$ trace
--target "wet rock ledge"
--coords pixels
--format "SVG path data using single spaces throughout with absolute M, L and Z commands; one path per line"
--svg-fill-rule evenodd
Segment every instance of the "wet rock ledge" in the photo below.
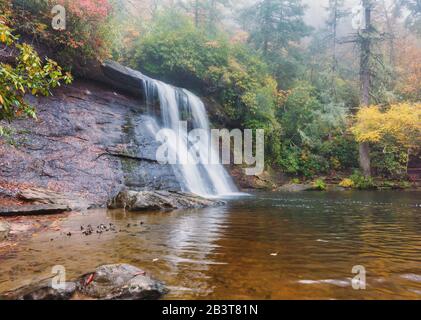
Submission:
M 122 208 L 131 211 L 158 210 L 170 210 L 177 209 L 198 208 L 222 206 L 226 204 L 224 201 L 204 198 L 194 194 L 177 191 L 137 191 L 125 190 L 120 192 L 118 196 L 108 203 L 108 207 L 111 209 L 117 209 Z
M 131 211 L 160 210 L 168 210 L 211 207 L 220 206 L 227 204 L 223 201 L 204 198 L 194 194 L 177 191 L 163 191 L 159 190 L 153 191 L 139 191 L 123 190 L 115 198 L 108 202 L 107 206 L 111 209 L 125 209 Z M 19 191 L 16 198 L 23 202 L 19 205 L 5 206 L 0 206 L 0 215 L 5 217 L 12 216 L 37 215 L 44 215 L 61 213 L 69 211 L 76 211 L 81 212 L 96 207 L 95 204 L 91 203 L 78 194 L 61 193 L 41 188 L 27 188 Z M 0 240 L 5 232 L 1 231 L 6 228 L 0 227 Z
M 63 288 L 54 288 L 52 285 L 52 279 L 48 279 L 0 295 L 0 299 L 11 300 L 61 300 L 84 299 L 113 300 L 154 300 L 158 299 L 169 291 L 163 283 L 154 279 L 144 271 L 131 265 L 125 264 L 100 265 L 95 271 L 86 274 L 71 282 L 66 282 Z
M 95 206 L 78 194 L 68 193 L 62 193 L 42 188 L 26 188 L 18 191 L 17 194 L 11 197 L 12 198 L 20 203 L 19 205 L 2 205 L 0 208 L 0 216 L 14 216 L 37 215 L 44 215 L 62 213 L 68 211 L 84 211 Z

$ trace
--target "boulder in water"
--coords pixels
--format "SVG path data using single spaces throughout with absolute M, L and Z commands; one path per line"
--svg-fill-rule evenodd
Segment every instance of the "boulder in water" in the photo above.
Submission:
M 122 208 L 132 211 L 155 210 L 183 209 L 190 208 L 201 208 L 225 205 L 225 202 L 218 200 L 204 198 L 194 194 L 176 191 L 134 191 L 126 190 L 121 192 L 115 199 L 109 203 L 109 208 L 113 209 Z
M 73 282 L 66 282 L 64 288 L 60 289 L 53 288 L 51 285 L 51 279 L 46 279 L 0 295 L 0 299 L 13 300 L 62 300 L 79 299 L 87 298 L 92 299 L 115 300 L 119 299 L 130 300 L 147 300 L 158 299 L 163 295 L 168 292 L 164 284 L 154 279 L 148 275 L 142 270 L 131 265 L 125 264 L 100 265 L 96 270 L 85 275 Z
M 147 275 L 143 270 L 127 264 L 114 264 L 112 265 L 106 265 L 98 267 L 95 272 L 87 274 L 80 279 L 78 283 L 78 291 L 82 294 L 91 298 L 111 300 L 119 299 L 132 300 L 148 300 L 157 299 L 167 292 L 165 286 L 160 282 Z

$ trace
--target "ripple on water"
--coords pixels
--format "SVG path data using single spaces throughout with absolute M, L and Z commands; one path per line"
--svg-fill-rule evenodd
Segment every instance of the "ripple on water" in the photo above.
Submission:
M 322 279 L 320 280 L 299 280 L 298 283 L 308 285 L 321 284 L 325 284 L 334 285 L 340 287 L 347 287 L 351 285 L 351 279 L 347 280 L 333 279 Z
M 403 278 L 407 280 L 419 283 L 421 283 L 421 275 L 415 274 L 405 274 L 400 276 L 402 277 L 400 278 Z

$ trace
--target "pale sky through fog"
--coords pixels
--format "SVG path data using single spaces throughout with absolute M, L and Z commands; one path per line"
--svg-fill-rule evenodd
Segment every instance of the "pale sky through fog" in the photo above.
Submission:
M 302 2 L 308 6 L 305 17 L 305 22 L 315 28 L 316 30 L 325 26 L 327 16 L 326 9 L 330 0 L 302 0 Z M 237 13 L 239 9 L 243 8 L 257 2 L 257 0 L 234 0 L 231 2 L 232 6 L 224 9 L 223 10 L 226 16 L 225 23 L 228 28 L 237 28 L 237 23 L 233 17 Z M 120 0 L 130 4 L 139 11 L 150 11 L 146 8 L 150 8 L 153 3 L 174 3 L 175 1 L 182 2 L 190 2 L 193 0 Z M 362 0 L 345 0 L 345 6 L 350 9 Z M 386 0 L 386 3 L 390 3 L 391 0 Z
M 316 28 L 323 26 L 326 20 L 326 7 L 328 7 L 329 0 L 302 0 L 308 7 L 305 19 L 307 23 Z M 346 7 L 350 8 L 360 2 L 360 0 L 345 0 Z
M 324 24 L 326 17 L 326 12 L 325 8 L 327 7 L 329 0 L 304 0 L 303 3 L 307 4 L 308 8 L 306 12 L 306 16 L 305 21 L 306 19 L 307 23 L 316 28 L 320 27 Z
M 307 5 L 308 7 L 306 11 L 305 19 L 306 23 L 312 26 L 316 29 L 324 26 L 327 16 L 326 11 L 327 5 L 328 7 L 329 0 L 302 0 L 302 3 Z M 235 13 L 238 9 L 256 2 L 256 0 L 236 0 L 232 9 L 228 9 Z M 360 0 L 345 0 L 345 3 L 348 8 L 350 8 L 361 1 Z M 226 22 L 230 25 L 230 18 Z

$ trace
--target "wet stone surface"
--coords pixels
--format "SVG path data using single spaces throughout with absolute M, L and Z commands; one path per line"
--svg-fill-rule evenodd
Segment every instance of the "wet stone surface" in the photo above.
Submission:
M 77 295 L 77 299 L 98 299 L 107 300 L 120 299 L 131 300 L 158 299 L 168 291 L 162 283 L 147 275 L 145 271 L 131 265 L 125 264 L 114 264 L 110 265 L 104 265 L 97 268 L 94 271 L 82 276 L 73 282 L 67 282 L 57 287 L 53 285 L 52 279 L 46 279 L 20 288 L 13 291 L 7 292 L 0 296 L 1 299 L 26 300 L 68 300 L 72 299 Z
M 139 192 L 135 191 L 125 190 L 120 193 L 114 200 L 109 203 L 109 208 L 114 209 L 126 209 L 130 211 L 161 210 L 196 208 L 200 208 L 222 206 L 227 204 L 223 201 L 212 199 L 208 199 L 189 193 L 174 191 L 143 191 Z
M 31 119 L 22 119 L 14 122 L 16 147 L 6 144 L 0 144 L 0 176 L 2 181 L 6 183 L 25 184 L 29 182 L 34 186 L 67 193 L 77 193 L 90 203 L 103 206 L 110 198 L 115 197 L 125 185 L 137 190 L 154 189 L 181 189 L 172 171 L 171 166 L 163 166 L 154 161 L 154 151 L 157 146 L 154 137 L 150 136 L 144 126 L 149 117 L 142 115 L 143 103 L 141 99 L 114 92 L 113 90 L 88 81 L 75 81 L 74 84 L 56 90 L 54 97 L 44 98 L 30 98 L 30 102 L 37 110 L 37 122 L 36 127 Z M 122 152 L 112 152 L 118 149 Z M 128 158 L 125 153 L 130 153 Z

